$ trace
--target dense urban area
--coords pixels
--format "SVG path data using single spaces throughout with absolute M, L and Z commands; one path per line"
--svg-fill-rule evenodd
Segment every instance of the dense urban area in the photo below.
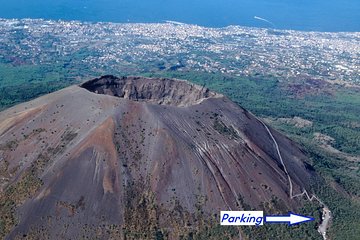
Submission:
M 360 65 L 360 33 L 338 33 L 306 32 L 264 29 L 235 26 L 231 26 L 223 28 L 209 28 L 172 22 L 151 24 L 84 23 L 75 21 L 59 21 L 36 19 L 13 20 L 9 19 L 0 19 L 0 62 L 16 64 L 53 64 L 55 59 L 66 66 L 84 66 L 95 73 L 105 69 L 110 69 L 116 72 L 136 72 L 147 66 L 151 70 L 157 69 L 186 70 L 195 70 L 226 73 L 238 76 L 244 76 L 257 74 L 280 77 L 286 79 L 306 78 L 327 80 L 340 84 L 350 84 L 359 83 Z
M 360 201 L 360 76 L 360 32 L 308 32 L 232 26 L 221 28 L 210 28 L 168 21 L 163 23 L 93 23 L 89 22 L 34 19 L 0 19 L 0 111 L 49 93 L 103 75 L 161 77 L 185 79 L 223 94 L 258 117 L 278 131 L 295 141 L 311 160 L 310 170 L 321 174 L 321 180 L 312 182 L 311 191 L 325 203 L 331 211 L 330 227 L 322 230 L 323 236 L 318 233 L 316 223 L 294 227 L 270 225 L 246 231 L 248 238 L 261 239 L 279 235 L 284 239 L 351 239 L 357 239 L 360 234 Z M 321 207 L 304 199 L 306 203 L 299 213 L 316 217 L 318 223 L 323 216 Z M 0 212 L 0 238 L 2 233 L 1 222 L 7 217 Z M 11 150 L 14 143 L 10 142 L 5 147 Z M 208 228 L 216 233 L 221 228 Z M 230 131 L 220 125 L 222 131 Z M 277 199 L 271 202 L 276 205 Z

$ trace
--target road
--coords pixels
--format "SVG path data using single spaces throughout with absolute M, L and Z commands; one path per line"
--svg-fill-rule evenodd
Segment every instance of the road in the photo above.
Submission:
M 280 151 L 279 146 L 275 138 L 266 124 L 260 119 L 259 120 L 263 125 L 267 131 L 274 143 L 281 163 L 284 169 L 284 171 L 287 176 L 289 183 L 289 196 L 291 199 L 306 196 L 309 201 L 317 200 L 323 207 L 323 211 L 322 222 L 320 226 L 318 228 L 318 232 L 323 236 L 324 240 L 326 240 L 327 239 L 326 234 L 326 230 L 328 229 L 330 222 L 331 216 L 331 212 L 327 206 L 317 197 L 313 194 L 312 196 L 309 195 L 306 189 L 301 193 L 294 195 L 293 194 L 293 186 L 291 177 L 288 172 L 288 171 L 284 162 Z
M 327 239 L 326 234 L 326 230 L 328 229 L 330 222 L 331 216 L 331 212 L 327 206 L 324 206 L 323 211 L 322 222 L 320 226 L 319 224 L 318 231 L 323 237 L 324 239 L 325 240 Z

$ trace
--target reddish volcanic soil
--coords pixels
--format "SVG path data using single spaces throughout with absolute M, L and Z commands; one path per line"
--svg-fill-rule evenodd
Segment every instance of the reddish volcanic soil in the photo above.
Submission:
M 173 239 L 192 231 L 196 234 L 222 210 L 235 210 L 257 208 L 274 199 L 286 209 L 295 209 L 300 203 L 289 198 L 289 183 L 271 138 L 262 124 L 256 117 L 227 98 L 202 87 L 178 80 L 104 76 L 87 82 L 79 86 L 73 86 L 14 107 L 0 113 L 0 213 L 4 228 L 0 236 L 12 239 L 18 237 L 57 239 L 61 238 L 72 239 L 90 238 L 141 239 L 151 238 L 160 232 Z M 279 147 L 296 192 L 308 189 L 312 178 L 316 176 L 308 164 L 308 160 L 296 144 L 271 128 Z

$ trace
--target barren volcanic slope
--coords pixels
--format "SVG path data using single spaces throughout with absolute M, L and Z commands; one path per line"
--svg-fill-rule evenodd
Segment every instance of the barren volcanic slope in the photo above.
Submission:
M 289 199 L 289 185 L 288 178 L 278 157 L 274 143 L 263 124 L 257 118 L 225 97 L 202 87 L 178 80 L 104 76 L 87 82 L 79 86 L 73 86 L 14 107 L 0 113 L 0 204 L 1 236 L 11 239 L 18 237 L 59 239 L 108 238 L 126 239 L 167 238 L 173 239 L 182 236 L 195 235 L 202 231 L 221 210 L 256 208 L 275 197 L 290 209 L 295 209 L 298 202 Z M 298 193 L 309 187 L 309 183 L 315 174 L 307 163 L 307 159 L 294 143 L 274 130 L 271 130 L 278 144 L 294 186 L 294 192 Z

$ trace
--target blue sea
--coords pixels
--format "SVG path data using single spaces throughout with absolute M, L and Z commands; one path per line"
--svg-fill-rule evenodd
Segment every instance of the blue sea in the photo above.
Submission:
M 100 21 L 111 22 L 163 22 L 168 20 L 211 27 L 222 27 L 230 25 L 236 25 L 310 31 L 328 31 L 332 32 L 345 31 L 360 31 L 360 0 L 180 0 L 56 0 L 0 0 L 0 18 L 40 18 L 51 19 L 76 20 L 96 22 Z

